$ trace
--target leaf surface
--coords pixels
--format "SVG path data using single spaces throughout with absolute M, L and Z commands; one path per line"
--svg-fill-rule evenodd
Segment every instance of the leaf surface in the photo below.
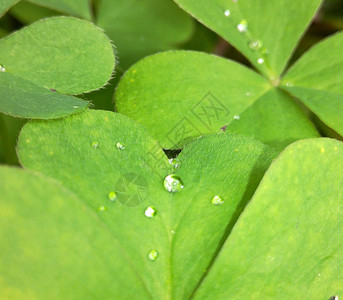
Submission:
M 328 139 L 311 139 L 297 142 L 288 147 L 270 167 L 249 204 L 241 216 L 205 280 L 193 299 L 241 299 L 247 296 L 252 299 L 327 299 L 343 293 L 342 280 L 343 255 L 342 238 L 343 212 L 343 143 Z
M 115 61 L 112 45 L 106 35 L 98 28 L 87 21 L 69 17 L 55 17 L 36 22 L 31 25 L 0 40 L 0 92 L 1 96 L 0 109 L 4 113 L 25 118 L 57 118 L 83 110 L 88 106 L 88 102 L 73 97 L 69 97 L 61 94 L 69 94 L 74 95 L 97 89 L 105 85 L 112 75 Z M 50 91 L 59 91 L 54 94 Z
M 6 114 L 17 117 L 28 118 L 38 118 L 47 119 L 58 118 L 83 111 L 88 107 L 88 102 L 73 96 L 64 95 L 46 88 L 44 88 L 10 73 L 4 72 L 0 72 L 0 110 Z
M 243 1 L 239 0 L 235 1 L 229 0 L 175 0 L 180 6 L 202 23 L 210 28 L 224 38 L 246 56 L 255 67 L 271 79 L 278 78 L 284 69 L 299 40 L 303 34 L 321 3 L 321 0 L 299 0 L 295 1 L 281 0 L 264 1 L 266 0 Z M 260 41 L 264 46 L 251 49 L 248 44 L 255 41 Z M 240 32 L 237 27 L 242 21 L 246 21 L 247 27 L 245 32 Z M 264 58 L 264 63 L 258 64 L 258 58 Z
M 343 94 L 339 94 L 331 92 L 318 90 L 299 87 L 285 87 L 286 90 L 297 97 L 328 126 L 334 130 L 341 135 L 343 134 Z
M 90 5 L 91 0 L 71 0 L 73 1 L 67 0 L 29 0 L 29 2 L 36 4 L 55 10 L 59 11 L 63 13 L 70 14 L 75 16 L 84 18 L 90 20 L 92 16 L 91 15 Z
M 180 165 L 176 172 L 183 182 L 185 188 L 175 193 L 169 193 L 163 186 L 164 177 L 172 172 L 167 159 L 160 147 L 147 133 L 145 129 L 128 118 L 118 114 L 102 111 L 89 111 L 68 118 L 50 121 L 36 121 L 28 123 L 21 132 L 18 151 L 21 162 L 27 168 L 35 170 L 57 179 L 78 196 L 89 209 L 93 211 L 112 233 L 112 240 L 117 241 L 130 259 L 135 272 L 142 280 L 152 298 L 159 299 L 168 297 L 178 299 L 188 299 L 193 290 L 216 254 L 240 213 L 250 198 L 274 155 L 268 147 L 247 137 L 233 136 L 226 133 L 212 135 L 202 138 L 187 146 L 178 158 Z M 126 287 L 111 290 L 107 297 L 128 299 Z M 125 279 L 133 291 L 137 285 L 136 277 L 129 275 Z M 147 218 L 144 211 L 150 206 L 157 210 L 154 218 Z M 225 202 L 221 205 L 212 205 L 211 200 L 215 195 L 220 195 Z M 155 261 L 149 260 L 148 256 L 151 250 L 157 250 L 159 255 Z M 116 201 L 110 201 L 108 195 L 112 191 L 117 193 Z M 118 250 L 118 243 L 113 242 L 113 257 Z M 114 269 L 113 274 L 120 276 L 120 269 Z M 100 275 L 94 283 L 97 286 L 102 279 Z M 115 147 L 119 141 L 122 145 L 122 149 Z M 88 290 L 93 291 L 93 285 L 88 285 Z M 201 236 L 201 239 L 190 239 L 195 236 Z M 143 296 L 137 299 L 149 298 Z
M 180 148 L 197 136 L 219 132 L 222 127 L 232 122 L 234 116 L 241 113 L 270 88 L 269 83 L 256 73 L 234 62 L 212 55 L 190 51 L 170 51 L 161 53 L 145 58 L 130 68 L 122 78 L 115 93 L 115 104 L 118 111 L 143 124 L 160 143 L 165 148 Z
M 252 137 L 281 151 L 288 145 L 300 139 L 311 138 L 320 136 L 315 127 L 308 118 L 306 114 L 302 111 L 291 96 L 278 89 L 272 89 L 262 96 L 251 106 L 241 114 L 225 129 L 232 133 L 246 135 Z
M 0 236 L 2 243 L 0 250 L 0 293 L 1 299 L 21 300 L 26 299 L 86 299 L 107 298 L 113 291 L 121 289 L 125 291 L 125 297 L 133 299 L 138 295 L 146 299 L 150 298 L 143 284 L 130 265 L 130 259 L 122 250 L 109 229 L 89 207 L 82 201 L 56 181 L 21 169 L 0 166 L 0 177 L 2 182 L 0 192 Z M 116 276 L 116 270 L 120 270 L 120 276 Z M 136 287 L 132 290 L 132 281 Z M 127 277 L 133 279 L 129 283 Z
M 343 49 L 343 33 L 341 32 L 332 36 L 317 44 L 301 57 L 288 72 L 282 82 L 283 88 L 298 98 L 303 102 L 328 126 L 337 132 L 342 135 L 343 133 L 343 60 L 341 54 L 341 49 Z
M 6 71 L 45 87 L 55 89 L 61 93 L 70 94 L 78 94 L 91 91 L 99 88 L 106 84 L 112 74 L 115 60 L 111 43 L 105 34 L 98 28 L 89 22 L 71 17 L 54 17 L 39 21 L 0 40 L 0 64 L 6 67 Z
M 0 5 L 0 17 L 4 15 L 8 10 L 11 7 L 20 1 L 21 0 L 1 0 Z

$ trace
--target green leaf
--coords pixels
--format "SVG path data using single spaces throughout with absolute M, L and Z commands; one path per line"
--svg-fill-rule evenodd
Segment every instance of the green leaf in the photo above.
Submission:
M 78 94 L 97 89 L 105 85 L 111 76 L 114 66 L 114 55 L 112 47 L 109 40 L 103 32 L 92 24 L 86 21 L 70 17 L 53 17 L 55 18 L 44 19 L 33 24 L 0 40 L 0 64 L 4 65 L 7 71 L 39 85 L 49 88 L 55 89 L 62 93 L 69 94 Z
M 0 238 L 2 242 L 0 249 L 1 262 L 0 267 L 0 299 L 20 300 L 25 299 L 104 299 L 120 290 L 125 291 L 126 299 L 135 299 L 137 294 L 147 300 L 149 296 L 141 280 L 132 267 L 130 259 L 122 250 L 111 231 L 85 203 L 57 182 L 34 173 L 18 169 L 1 166 L 0 171 L 1 184 L 0 195 Z M 131 277 L 131 281 L 126 280 Z
M 1 0 L 0 5 L 0 17 L 4 15 L 8 10 L 11 7 L 20 1 L 21 0 Z
M 341 54 L 341 51 L 343 47 L 343 31 L 323 40 L 308 51 L 293 65 L 284 77 L 281 84 L 288 86 L 294 86 L 306 88 L 326 91 L 334 93 L 343 94 L 343 58 Z
M 41 118 L 45 119 L 58 118 L 83 111 L 88 107 L 88 102 L 78 98 L 61 94 L 40 86 L 10 73 L 4 72 L 0 72 L 0 110 L 8 115 L 25 118 Z
M 125 114 L 143 124 L 164 148 L 174 148 L 181 147 L 194 138 L 201 135 L 218 132 L 220 128 L 228 124 L 233 120 L 233 116 L 241 113 L 270 88 L 269 83 L 252 71 L 234 62 L 219 57 L 198 52 L 186 51 L 171 51 L 154 55 L 143 59 L 128 70 L 118 85 L 115 96 L 116 107 L 119 112 Z
M 105 29 L 106 33 L 114 40 L 118 49 L 120 59 L 120 63 L 123 68 L 126 68 L 139 59 L 145 56 L 156 52 L 173 48 L 178 44 L 184 42 L 189 39 L 193 31 L 193 23 L 191 18 L 180 9 L 172 1 L 150 0 L 133 0 L 129 1 L 125 0 L 112 1 L 104 0 L 99 3 L 97 18 L 97 23 L 100 27 Z
M 289 95 L 278 89 L 272 89 L 259 98 L 256 102 L 240 115 L 228 126 L 226 130 L 232 133 L 246 135 L 252 137 L 281 151 L 288 145 L 300 139 L 319 137 L 319 134 L 304 112 L 303 112 Z
M 90 4 L 91 0 L 71 0 L 73 1 L 67 0 L 29 0 L 29 2 L 43 6 L 63 13 L 70 14 L 75 16 L 84 18 L 90 20 L 91 18 Z
M 251 1 L 211 0 L 175 0 L 179 5 L 202 23 L 207 26 L 220 35 L 245 55 L 256 68 L 273 80 L 279 77 L 288 61 L 297 44 L 310 22 L 322 1 L 318 0 L 274 1 L 257 0 Z M 255 51 L 250 48 L 249 44 L 254 41 L 261 41 L 264 45 Z M 247 32 L 241 32 L 236 28 L 244 19 L 247 23 Z M 264 63 L 258 64 L 258 58 L 264 58 Z M 229 16 L 225 15 L 226 10 L 230 12 Z
M 301 57 L 295 65 L 288 72 L 282 82 L 283 88 L 297 97 L 303 102 L 328 126 L 340 134 L 343 135 L 343 122 L 342 118 L 343 104 L 343 82 L 342 78 L 343 74 L 343 60 L 340 54 L 341 53 L 339 49 L 343 49 L 343 31 L 324 40 L 316 45 Z
M 39 6 L 26 1 L 20 1 L 19 3 L 11 8 L 10 13 L 13 16 L 22 23 L 25 24 L 30 24 L 44 18 L 46 18 L 59 15 L 59 13 L 53 10 L 49 9 L 45 7 Z
M 328 139 L 314 139 L 297 142 L 286 149 L 272 165 L 267 172 L 250 203 L 241 216 L 205 280 L 193 299 L 241 299 L 247 297 L 251 299 L 328 299 L 336 295 L 342 296 L 343 290 L 343 276 L 341 271 L 343 266 L 342 230 L 343 222 L 343 159 L 343 143 Z
M 183 182 L 184 188 L 176 193 L 168 193 L 163 186 L 163 180 L 172 170 L 161 148 L 147 133 L 143 127 L 124 116 L 109 112 L 95 110 L 58 120 L 29 122 L 23 129 L 20 136 L 18 151 L 22 164 L 26 167 L 56 178 L 77 195 L 90 210 L 96 212 L 103 225 L 112 235 L 110 239 L 112 250 L 111 258 L 119 262 L 118 252 L 122 250 L 131 261 L 130 265 L 135 275 L 122 275 L 120 269 L 107 259 L 107 254 L 99 251 L 98 256 L 102 257 L 107 266 L 116 277 L 125 277 L 126 285 L 112 290 L 104 298 L 131 299 L 128 293 L 140 288 L 138 276 L 151 296 L 140 295 L 140 299 L 155 298 L 188 299 L 194 289 L 203 275 L 203 271 L 212 261 L 245 205 L 250 198 L 269 164 L 274 154 L 268 147 L 247 137 L 234 136 L 224 133 L 204 137 L 187 146 L 178 158 L 179 167 L 176 172 Z M 88 291 L 94 295 L 104 279 L 109 276 L 105 274 L 95 275 L 93 284 L 87 284 Z M 156 208 L 156 216 L 148 219 L 145 215 L 145 210 L 149 206 Z M 223 204 L 218 206 L 211 204 L 211 198 L 219 194 L 224 200 Z M 147 256 L 151 250 L 157 250 L 159 255 L 155 261 L 150 261 Z M 93 247 L 102 247 L 102 234 L 97 241 L 92 241 Z M 112 191 L 117 193 L 116 201 L 109 201 L 108 194 Z M 47 218 L 60 218 L 62 214 L 45 214 Z M 87 224 L 96 230 L 97 224 L 90 219 Z M 78 266 L 79 274 L 84 274 L 84 268 Z M 13 272 L 19 269 L 20 264 L 12 267 Z M 189 236 L 201 236 L 201 239 L 190 239 Z M 34 279 L 35 272 L 26 274 Z M 115 146 L 119 142 L 123 145 L 119 149 Z M 85 259 L 83 264 L 88 265 L 90 260 Z M 78 214 L 82 215 L 82 209 L 77 209 Z M 52 285 L 52 292 L 59 287 Z M 67 290 L 62 297 L 71 290 Z
M 327 125 L 341 135 L 343 135 L 343 120 L 342 116 L 343 108 L 343 94 L 306 88 L 298 87 L 285 87 L 286 90 L 297 97 L 311 109 L 319 118 L 321 120 Z

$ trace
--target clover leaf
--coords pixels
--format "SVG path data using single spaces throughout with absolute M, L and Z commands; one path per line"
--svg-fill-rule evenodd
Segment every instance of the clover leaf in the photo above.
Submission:
M 27 118 L 55 118 L 82 111 L 88 106 L 88 102 L 75 97 L 68 96 L 62 94 L 75 95 L 100 88 L 110 79 L 114 66 L 114 55 L 111 43 L 105 34 L 98 28 L 89 22 L 70 17 L 54 17 L 37 22 L 0 40 L 0 81 L 1 85 L 0 94 L 0 111 L 15 116 Z
M 287 64 L 301 37 L 321 4 L 320 0 L 292 1 L 228 1 L 218 0 L 212 1 L 174 0 L 184 9 L 201 22 L 216 32 L 238 49 L 250 62 L 259 74 L 234 62 L 207 54 L 179 51 L 162 53 L 145 58 L 130 68 L 120 81 L 115 96 L 117 110 L 142 123 L 165 148 L 181 148 L 188 142 L 198 136 L 217 132 L 222 128 L 235 133 L 251 136 L 274 147 L 280 151 L 289 144 L 299 139 L 315 137 L 319 135 L 314 125 L 308 118 L 304 104 L 311 110 L 329 127 L 341 134 L 342 130 L 341 105 L 341 60 L 338 49 L 343 47 L 341 33 L 329 38 L 309 51 L 287 73 Z M 213 95 L 212 100 L 204 100 L 209 93 Z M 147 110 L 151 116 L 147 118 Z

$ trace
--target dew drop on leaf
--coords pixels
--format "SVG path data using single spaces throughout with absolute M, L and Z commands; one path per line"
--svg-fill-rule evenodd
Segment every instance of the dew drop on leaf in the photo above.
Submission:
M 119 150 L 124 150 L 125 148 L 125 146 L 121 143 L 119 142 L 116 144 L 116 148 Z
M 230 10 L 226 10 L 224 13 L 225 16 L 228 17 L 229 17 L 231 13 Z
M 117 197 L 117 193 L 113 191 L 112 191 L 108 193 L 108 199 L 111 201 L 115 201 Z
M 248 27 L 248 24 L 246 20 L 244 18 L 237 26 L 238 31 L 244 33 L 242 32 L 246 32 Z
M 95 149 L 98 148 L 99 145 L 97 141 L 93 141 L 91 144 L 91 147 Z
M 263 44 L 262 43 L 260 40 L 253 40 L 249 42 L 249 47 L 250 49 L 255 51 L 256 50 L 257 50 L 261 49 Z
M 182 191 L 180 190 L 184 187 L 181 178 L 175 175 L 171 174 L 171 175 L 166 176 L 164 180 L 164 188 L 169 192 L 175 192 Z
M 240 116 L 238 115 L 234 115 L 234 117 L 232 117 L 236 120 L 239 120 L 240 118 Z
M 158 258 L 159 254 L 157 250 L 150 250 L 148 254 L 148 256 L 149 260 L 154 261 Z
M 75 109 L 80 108 L 76 105 L 72 107 Z
M 263 64 L 264 63 L 264 59 L 262 58 L 260 58 L 257 60 L 258 64 Z
M 6 69 L 1 63 L 0 65 L 0 72 L 5 72 L 6 70 Z
M 145 216 L 149 218 L 153 218 L 156 214 L 156 209 L 153 207 L 150 206 L 146 208 L 145 211 Z
M 171 158 L 170 160 L 169 158 L 169 163 L 172 167 L 173 170 L 174 168 L 174 170 L 178 168 L 179 166 L 179 161 L 175 158 Z
M 213 203 L 211 204 L 217 205 L 221 205 L 225 202 L 224 201 L 220 196 L 217 195 L 213 197 L 211 201 Z

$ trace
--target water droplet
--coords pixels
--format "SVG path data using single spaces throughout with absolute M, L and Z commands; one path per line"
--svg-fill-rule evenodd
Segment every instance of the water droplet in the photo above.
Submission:
M 172 167 L 173 170 L 174 168 L 174 170 L 178 168 L 179 166 L 179 161 L 175 158 L 171 158 L 170 160 L 169 158 L 169 163 Z
M 156 214 L 157 212 L 155 208 L 150 206 L 146 208 L 145 211 L 145 216 L 149 218 L 153 218 Z
M 287 81 L 286 86 L 292 87 L 294 85 L 292 83 L 288 82 Z
M 257 50 L 261 49 L 263 44 L 262 43 L 260 40 L 253 40 L 249 42 L 249 48 L 255 51 L 256 50 Z
M 240 118 L 240 116 L 238 115 L 234 115 L 234 117 L 232 117 L 236 120 L 239 120 Z
M 0 63 L 0 72 L 5 72 L 6 70 L 6 68 L 2 65 Z
M 213 203 L 211 204 L 217 205 L 221 205 L 225 202 L 224 201 L 220 196 L 217 195 L 213 197 L 211 201 Z
M 264 59 L 262 58 L 260 58 L 257 60 L 258 64 L 263 64 L 264 63 Z
M 248 27 L 248 24 L 246 20 L 244 18 L 237 26 L 238 31 L 244 33 L 242 32 L 246 32 Z
M 79 108 L 80 107 L 76 105 L 72 107 L 74 108 L 75 109 Z
M 184 187 L 181 178 L 175 175 L 171 174 L 171 175 L 166 176 L 164 180 L 164 188 L 169 192 L 177 192 L 181 190 Z
M 117 193 L 113 191 L 112 191 L 108 193 L 108 199 L 111 201 L 115 201 L 117 197 Z
M 230 10 L 226 10 L 224 13 L 225 16 L 228 17 L 229 17 L 231 13 Z
M 124 150 L 125 148 L 125 146 L 121 143 L 119 142 L 116 144 L 116 148 L 119 150 Z
M 148 256 L 149 260 L 154 261 L 158 258 L 159 254 L 157 250 L 150 250 L 148 254 Z
M 175 234 L 175 231 L 173 230 L 171 230 L 171 234 Z
M 104 212 L 102 211 L 107 211 L 107 207 L 103 206 L 100 206 L 98 207 L 98 211 Z
M 98 148 L 99 145 L 97 141 L 93 141 L 91 144 L 91 147 L 95 149 Z

